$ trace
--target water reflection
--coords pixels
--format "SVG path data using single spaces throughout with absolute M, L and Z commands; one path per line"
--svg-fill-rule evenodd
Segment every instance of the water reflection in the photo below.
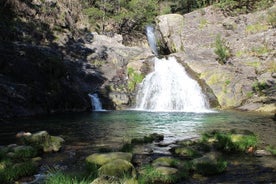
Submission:
M 172 141 L 182 139 L 197 137 L 204 131 L 212 129 L 247 129 L 253 131 L 262 139 L 271 144 L 275 145 L 276 135 L 276 127 L 275 123 L 270 116 L 260 114 L 236 112 L 235 111 L 214 113 L 205 113 L 161 112 L 155 112 L 123 111 L 107 111 L 105 112 L 82 113 L 74 114 L 66 114 L 47 117 L 31 118 L 12 120 L 1 122 L 0 137 L 0 144 L 7 144 L 15 142 L 15 134 L 20 131 L 28 131 L 33 132 L 41 130 L 46 130 L 53 135 L 62 135 L 65 139 L 67 144 L 71 144 L 75 142 L 88 142 L 95 145 L 99 144 L 104 145 L 121 144 L 135 137 L 142 137 L 151 133 L 160 133 L 165 135 L 165 141 Z

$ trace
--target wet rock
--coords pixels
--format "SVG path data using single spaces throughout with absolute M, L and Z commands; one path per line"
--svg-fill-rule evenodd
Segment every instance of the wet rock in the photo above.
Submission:
M 272 155 L 271 152 L 264 150 L 256 150 L 254 153 L 254 155 L 258 157 L 267 156 L 271 156 Z
M 98 170 L 98 174 L 101 176 L 109 176 L 124 177 L 125 175 L 129 175 L 133 177 L 136 177 L 136 172 L 134 166 L 128 161 L 120 159 L 116 159 L 116 160 L 111 161 L 101 166 Z
M 28 144 L 43 150 L 45 152 L 56 152 L 60 150 L 64 141 L 64 139 L 60 137 L 56 136 L 53 136 L 49 135 L 47 131 L 41 131 L 36 133 L 35 133 L 30 136 L 27 136 L 23 137 L 23 141 L 28 145 Z
M 178 148 L 174 148 L 173 147 L 172 152 L 175 154 L 179 156 L 185 157 L 188 158 L 193 158 L 200 157 L 201 155 L 198 151 L 192 148 L 186 147 L 176 147 Z
M 168 157 L 160 157 L 156 159 L 152 162 L 152 166 L 157 167 L 161 166 L 168 167 L 176 167 L 180 165 L 180 161 L 174 158 Z
M 92 164 L 98 165 L 101 166 L 113 160 L 120 159 L 125 160 L 129 162 L 130 162 L 132 158 L 132 154 L 131 153 L 117 152 L 114 152 L 110 153 L 96 153 L 91 155 L 87 157 L 86 158 L 86 162 Z

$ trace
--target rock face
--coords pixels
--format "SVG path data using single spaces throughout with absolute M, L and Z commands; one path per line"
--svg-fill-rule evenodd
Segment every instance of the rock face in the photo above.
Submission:
M 183 51 L 184 47 L 183 40 L 182 31 L 184 28 L 184 18 L 182 15 L 176 14 L 169 14 L 167 15 L 162 15 L 157 17 L 156 20 L 157 25 L 156 27 L 157 41 L 159 44 L 159 49 L 161 53 L 163 53 L 167 54 L 166 52 L 172 53 L 179 52 Z
M 240 107 L 244 110 L 248 110 L 276 112 L 275 99 L 276 94 L 275 87 L 276 80 L 273 78 L 275 71 L 275 39 L 275 28 L 271 27 L 266 18 L 268 14 L 275 6 L 269 10 L 233 17 L 225 17 L 219 10 L 212 7 L 208 7 L 185 15 L 180 19 L 181 15 L 165 15 L 157 18 L 157 28 L 160 32 L 163 40 L 168 39 L 169 25 L 167 29 L 163 26 L 165 21 L 172 19 L 172 17 L 178 17 L 172 33 L 175 34 L 173 38 L 181 39 L 183 49 L 177 49 L 174 55 L 178 57 L 178 61 L 187 65 L 193 72 L 197 73 L 198 81 L 202 80 L 210 87 L 222 108 L 231 108 Z M 227 47 L 231 53 L 230 57 L 225 64 L 218 63 L 218 57 L 215 53 L 216 46 L 215 43 L 219 35 L 222 41 Z M 180 40 L 170 39 L 171 43 L 167 46 L 171 50 L 170 45 L 180 45 Z M 182 29 L 178 28 L 182 25 Z M 262 19 L 262 22 L 257 21 Z

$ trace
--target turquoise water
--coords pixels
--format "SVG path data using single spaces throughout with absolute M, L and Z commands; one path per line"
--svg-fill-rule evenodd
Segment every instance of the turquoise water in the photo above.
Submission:
M 16 142 L 15 135 L 18 131 L 34 132 L 42 130 L 46 130 L 52 135 L 60 135 L 66 140 L 66 144 L 72 144 L 81 142 L 85 142 L 95 146 L 116 146 L 128 141 L 132 138 L 137 137 L 141 137 L 153 133 L 160 133 L 165 135 L 165 142 L 172 142 L 176 140 L 199 137 L 202 132 L 213 129 L 245 129 L 250 130 L 257 134 L 261 140 L 272 145 L 276 145 L 276 123 L 272 119 L 270 115 L 232 111 L 208 113 L 195 113 L 173 112 L 152 112 L 130 111 L 105 111 L 103 112 L 79 113 L 64 114 L 60 115 L 31 118 L 27 118 L 14 120 L 6 120 L 1 122 L 0 137 L 0 144 L 4 145 Z

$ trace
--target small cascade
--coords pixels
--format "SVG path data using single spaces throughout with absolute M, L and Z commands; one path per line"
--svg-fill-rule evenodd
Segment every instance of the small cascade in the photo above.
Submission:
M 154 28 L 152 26 L 148 26 L 146 27 L 146 31 L 148 42 L 149 44 L 151 49 L 155 56 L 158 56 L 157 46 L 155 37 Z
M 136 108 L 138 110 L 161 111 L 173 111 L 196 112 L 207 112 L 209 107 L 208 103 L 205 99 L 205 95 L 201 91 L 199 84 L 188 76 L 183 66 L 177 62 L 174 57 L 170 57 L 167 59 L 161 59 L 155 58 L 154 62 L 155 64 L 155 68 L 154 72 L 150 73 L 146 77 L 143 81 L 138 91 L 136 102 L 137 103 Z
M 94 94 L 88 94 L 89 98 L 90 96 L 93 111 L 104 111 L 104 108 L 103 110 L 102 105 L 97 93 L 92 93 Z

